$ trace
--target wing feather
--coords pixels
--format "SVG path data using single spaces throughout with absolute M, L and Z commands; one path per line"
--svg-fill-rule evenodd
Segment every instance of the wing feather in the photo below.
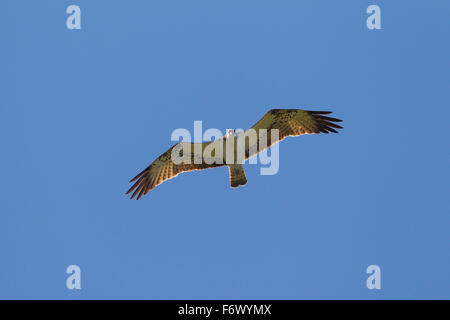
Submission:
M 129 195 L 132 191 L 131 199 L 136 197 L 137 201 L 141 196 L 146 194 L 164 181 L 174 178 L 180 173 L 189 171 L 200 170 L 222 166 L 224 164 L 208 164 L 204 162 L 197 164 L 194 163 L 194 159 L 195 155 L 194 151 L 195 149 L 192 142 L 191 146 L 190 163 L 186 163 L 176 164 L 173 162 L 171 157 L 174 146 L 161 155 L 145 169 L 135 176 L 130 182 L 135 182 L 127 192 Z M 210 143 L 208 142 L 202 144 L 202 151 Z
M 334 122 L 341 122 L 342 120 L 326 116 L 324 114 L 331 114 L 331 111 L 311 111 L 296 109 L 272 109 L 267 112 L 255 125 L 250 128 L 256 131 L 257 137 L 257 146 L 252 148 L 246 143 L 246 159 L 250 158 L 258 153 L 263 151 L 271 146 L 289 136 L 296 136 L 306 134 L 315 134 L 324 133 L 328 134 L 329 132 L 338 133 L 337 129 L 342 129 L 343 127 Z M 279 129 L 279 138 L 272 141 L 270 130 Z M 261 145 L 261 139 L 265 139 L 267 143 Z M 261 130 L 267 130 L 267 134 L 265 135 Z

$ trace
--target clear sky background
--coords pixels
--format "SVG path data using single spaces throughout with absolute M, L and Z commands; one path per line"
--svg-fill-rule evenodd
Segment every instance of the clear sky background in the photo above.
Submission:
M 450 116 L 450 1 L 437 1 L 109 1 L 63 0 L 33 1 L 0 1 L 0 146 L 1 150 L 0 171 L 0 298 L 117 299 L 331 299 L 450 298 L 449 122 Z M 184 174 L 159 186 L 137 202 L 125 196 L 131 178 L 173 144 L 169 138 L 175 128 L 193 129 L 193 120 L 202 120 L 204 128 L 248 128 L 273 107 L 333 111 L 346 128 L 339 134 L 292 137 L 280 143 L 280 173 L 261 177 L 258 165 L 246 165 L 247 186 L 231 190 L 227 168 Z M 66 7 L 71 4 L 81 6 L 82 30 L 66 29 Z M 82 290 L 66 289 L 66 267 L 73 264 L 81 266 Z M 366 268 L 373 263 L 381 267 L 381 291 L 366 288 Z M 368 30 L 366 8 L 373 3 L 381 7 L 382 30 Z

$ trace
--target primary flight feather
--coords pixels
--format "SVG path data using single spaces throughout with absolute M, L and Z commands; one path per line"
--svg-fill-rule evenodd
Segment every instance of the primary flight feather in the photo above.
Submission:
M 231 187 L 236 187 L 247 184 L 247 179 L 241 162 L 231 163 L 225 161 L 227 155 L 227 139 L 237 139 L 236 135 L 231 133 L 218 140 L 204 143 L 191 143 L 181 142 L 173 146 L 137 175 L 129 182 L 134 182 L 127 194 L 132 192 L 131 199 L 137 196 L 137 200 L 163 182 L 174 177 L 183 172 L 219 167 L 227 165 L 229 169 Z M 341 122 L 342 120 L 326 116 L 331 111 L 309 111 L 297 109 L 271 109 L 257 123 L 243 134 L 250 134 L 250 130 L 256 133 L 256 143 L 245 142 L 244 158 L 245 160 L 253 156 L 289 136 L 297 136 L 305 134 L 338 133 L 336 129 L 343 129 L 335 122 Z M 175 148 L 181 148 L 181 146 L 191 150 L 189 154 L 185 154 L 187 161 L 180 163 L 173 161 L 172 156 Z M 224 152 L 220 156 L 224 161 L 211 161 L 218 159 L 204 158 L 204 150 L 213 149 L 210 155 L 215 156 L 215 148 L 222 144 Z M 274 129 L 278 131 L 278 135 L 274 140 L 272 135 L 267 133 Z M 233 158 L 236 159 L 236 150 L 234 150 Z

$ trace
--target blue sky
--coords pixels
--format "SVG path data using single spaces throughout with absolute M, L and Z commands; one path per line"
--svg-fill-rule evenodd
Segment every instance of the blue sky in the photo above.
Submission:
M 383 299 L 450 298 L 449 170 L 450 66 L 450 3 L 446 1 L 199 1 L 6 1 L 0 3 L 1 64 L 0 131 L 1 162 L 0 298 L 53 299 Z M 175 128 L 193 129 L 193 120 L 202 120 L 204 128 L 249 128 L 268 110 L 275 107 L 332 110 L 346 128 L 338 135 L 317 135 L 286 139 L 280 146 L 280 171 L 274 176 L 261 176 L 257 165 L 246 165 L 247 186 L 232 191 L 226 168 L 183 174 L 157 188 L 137 202 L 127 199 L 128 180 L 173 144 L 169 137 Z M 81 30 L 66 29 L 66 7 L 79 4 L 82 14 Z M 66 267 L 73 264 L 81 266 L 81 290 L 66 289 Z M 373 263 L 381 268 L 381 291 L 366 288 L 366 268 Z M 380 5 L 382 30 L 368 30 L 366 8 L 372 4 Z

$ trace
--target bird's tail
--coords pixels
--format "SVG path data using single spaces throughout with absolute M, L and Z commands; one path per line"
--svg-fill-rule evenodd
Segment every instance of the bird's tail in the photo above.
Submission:
M 243 164 L 230 164 L 232 165 L 228 165 L 229 169 L 230 179 L 230 184 L 232 188 L 236 188 L 240 185 L 244 185 L 247 183 L 247 179 L 245 175 L 244 169 L 242 165 Z

